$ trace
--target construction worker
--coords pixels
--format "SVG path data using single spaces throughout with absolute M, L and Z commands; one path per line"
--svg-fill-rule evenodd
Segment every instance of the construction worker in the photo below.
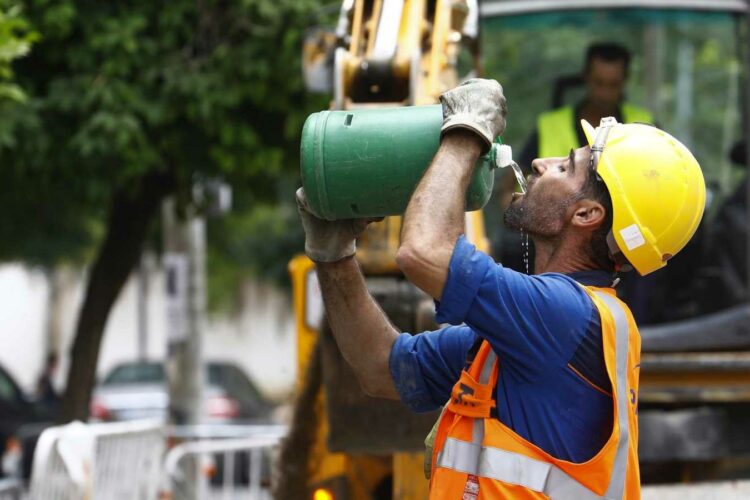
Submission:
M 585 96 L 577 106 L 564 106 L 541 114 L 537 120 L 537 128 L 527 142 L 521 154 L 519 164 L 528 169 L 533 158 L 542 157 L 565 156 L 571 146 L 579 147 L 587 144 L 584 132 L 580 125 L 581 119 L 597 125 L 602 117 L 613 116 L 621 123 L 654 123 L 651 113 L 647 110 L 624 102 L 624 91 L 629 71 L 630 55 L 627 49 L 616 43 L 598 43 L 590 46 L 586 53 L 582 77 L 586 90 Z
M 476 160 L 505 128 L 506 101 L 499 83 L 489 80 L 472 80 L 441 95 L 444 119 L 440 147 L 412 196 L 404 217 L 401 243 L 396 259 L 406 277 L 436 300 L 436 319 L 444 328 L 414 336 L 396 331 L 369 293 L 354 256 L 356 239 L 368 220 L 323 221 L 308 211 L 303 190 L 296 194 L 306 237 L 306 253 L 315 261 L 330 326 L 344 358 L 351 364 L 364 390 L 370 395 L 398 399 L 415 411 L 431 411 L 443 406 L 430 456 L 430 497 L 444 499 L 550 498 L 554 499 L 639 498 L 640 486 L 637 453 L 637 407 L 640 338 L 631 314 L 613 293 L 613 274 L 631 265 L 642 275 L 660 268 L 687 243 L 701 219 L 706 191 L 699 166 L 688 150 L 670 135 L 647 125 L 621 125 L 608 117 L 595 129 L 585 123 L 588 145 L 561 157 L 536 159 L 526 195 L 517 195 L 505 213 L 506 224 L 528 231 L 537 247 L 534 277 L 499 266 L 464 239 L 464 197 Z

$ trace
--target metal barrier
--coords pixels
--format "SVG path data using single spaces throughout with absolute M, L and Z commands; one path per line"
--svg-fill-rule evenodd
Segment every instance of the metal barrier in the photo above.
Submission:
M 215 499 L 228 500 L 245 499 L 258 500 L 271 498 L 267 487 L 270 482 L 270 465 L 272 451 L 286 434 L 286 426 L 231 426 L 207 426 L 177 427 L 169 430 L 170 437 L 187 440 L 169 450 L 164 463 L 165 483 L 161 498 L 190 499 Z
M 160 469 L 164 446 L 164 427 L 159 421 L 133 421 L 115 423 L 85 424 L 77 422 L 63 426 L 49 428 L 42 433 L 37 444 L 32 469 L 30 496 L 35 499 L 54 500 L 74 500 L 105 499 L 109 500 L 132 499 L 153 500 L 157 496 Z
M 21 500 L 23 495 L 23 482 L 19 479 L 9 478 L 0 480 L 0 500 Z

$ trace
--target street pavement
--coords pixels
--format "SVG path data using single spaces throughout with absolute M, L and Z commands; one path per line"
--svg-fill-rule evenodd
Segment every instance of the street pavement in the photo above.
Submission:
M 686 485 L 665 485 L 644 487 L 642 491 L 642 500 L 715 500 L 744 500 L 750 498 L 750 481 L 744 480 L 742 481 L 732 481 Z

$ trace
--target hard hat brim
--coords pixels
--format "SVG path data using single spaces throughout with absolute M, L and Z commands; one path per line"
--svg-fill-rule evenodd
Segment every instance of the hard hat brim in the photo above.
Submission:
M 589 146 L 591 146 L 595 139 L 596 132 L 594 127 L 586 120 L 582 119 L 580 122 L 587 140 Z

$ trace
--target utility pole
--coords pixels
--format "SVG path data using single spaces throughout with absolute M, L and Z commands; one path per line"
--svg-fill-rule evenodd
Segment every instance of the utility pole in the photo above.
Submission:
M 174 197 L 164 201 L 163 212 L 164 230 L 164 263 L 166 275 L 168 328 L 167 365 L 170 398 L 169 409 L 170 424 L 179 425 L 194 425 L 199 423 L 202 415 L 202 392 L 204 380 L 202 353 L 202 334 L 204 329 L 206 293 L 205 288 L 205 221 L 191 206 L 185 207 L 185 214 L 179 214 Z
M 167 318 L 168 322 L 167 353 L 167 371 L 169 383 L 169 421 L 172 425 L 187 426 L 200 424 L 204 415 L 203 398 L 206 371 L 202 354 L 202 339 L 205 329 L 206 301 L 206 220 L 203 214 L 219 216 L 228 212 L 231 206 L 231 188 L 219 180 L 208 180 L 194 186 L 191 202 L 181 210 L 173 196 L 163 203 L 164 268 L 166 275 Z M 205 484 L 198 474 L 199 464 L 191 463 L 184 468 L 188 487 L 181 499 L 186 500 L 199 500 L 201 489 Z
M 146 361 L 148 357 L 149 324 L 148 305 L 150 286 L 149 274 L 153 267 L 146 251 L 144 251 L 141 256 L 137 270 L 136 276 L 137 286 L 137 294 L 136 298 L 137 304 L 137 342 L 136 346 L 137 350 L 137 356 L 139 361 Z
M 171 197 L 163 203 L 164 266 L 166 277 L 166 297 L 168 326 L 167 337 L 167 372 L 169 395 L 169 423 L 176 426 L 187 426 L 199 424 L 203 415 L 203 392 L 205 372 L 202 355 L 202 335 L 204 330 L 206 293 L 205 288 L 205 222 L 192 205 L 185 208 L 184 213 L 179 213 L 175 198 Z M 184 469 L 187 487 L 180 499 L 185 500 L 199 500 L 199 463 L 187 463 Z
M 61 330 L 62 300 L 68 280 L 64 276 L 65 272 L 61 266 L 45 268 L 44 273 L 48 283 L 47 312 L 45 329 L 46 333 L 45 340 L 45 359 L 52 354 L 58 354 L 60 350 L 61 336 Z

